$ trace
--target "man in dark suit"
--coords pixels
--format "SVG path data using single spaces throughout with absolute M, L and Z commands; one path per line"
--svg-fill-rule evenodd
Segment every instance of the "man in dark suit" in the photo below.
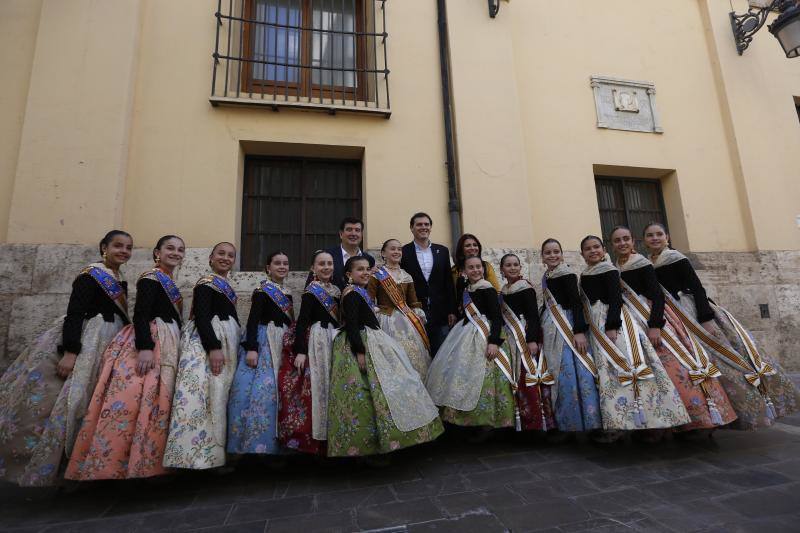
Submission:
M 332 282 L 342 290 L 347 284 L 344 274 L 344 265 L 348 258 L 354 256 L 364 256 L 369 262 L 370 268 L 374 267 L 376 261 L 370 254 L 362 252 L 360 247 L 363 239 L 363 231 L 364 225 L 362 220 L 354 217 L 346 217 L 341 221 L 339 229 L 340 245 L 324 250 L 332 255 L 334 266 L 334 272 L 332 278 Z
M 428 214 L 420 212 L 413 215 L 410 221 L 410 227 L 414 240 L 403 247 L 401 267 L 412 276 L 417 296 L 422 305 L 427 317 L 426 328 L 431 346 L 431 355 L 434 355 L 445 339 L 456 318 L 455 291 L 451 274 L 450 257 L 448 248 L 442 245 L 431 243 L 429 238 L 432 227 L 432 219 Z

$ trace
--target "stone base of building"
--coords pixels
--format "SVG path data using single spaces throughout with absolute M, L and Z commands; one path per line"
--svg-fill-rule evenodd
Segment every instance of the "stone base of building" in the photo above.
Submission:
M 763 352 L 776 358 L 790 371 L 800 371 L 800 251 L 763 251 L 759 252 L 697 252 L 689 255 L 712 299 L 732 312 L 753 333 Z M 88 263 L 99 260 L 96 247 L 73 245 L 26 245 L 0 244 L 0 371 L 4 370 L 35 337 L 47 329 L 65 313 L 72 282 L 77 273 Z M 184 311 L 187 317 L 191 306 L 191 293 L 194 282 L 208 271 L 207 260 L 210 248 L 189 248 L 177 277 L 178 285 L 185 297 Z M 484 258 L 492 262 L 499 275 L 499 260 L 504 253 L 515 252 L 520 258 L 524 272 L 537 288 L 544 270 L 537 249 L 485 249 Z M 241 323 L 246 322 L 252 293 L 265 276 L 262 272 L 235 272 L 232 276 L 233 285 L 239 296 L 238 311 Z M 137 249 L 123 271 L 130 284 L 130 310 L 132 314 L 135 297 L 135 283 L 140 273 L 152 267 L 150 249 Z M 307 271 L 291 272 L 288 284 L 298 305 Z M 566 252 L 567 261 L 578 272 L 584 263 L 576 252 Z

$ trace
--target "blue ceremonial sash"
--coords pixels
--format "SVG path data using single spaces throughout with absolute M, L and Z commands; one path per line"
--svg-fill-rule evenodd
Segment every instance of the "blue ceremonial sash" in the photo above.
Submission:
M 285 313 L 290 320 L 294 320 L 293 313 L 293 303 L 277 284 L 269 280 L 265 280 L 261 282 L 260 289 Z
M 366 301 L 370 308 L 374 312 L 375 305 L 374 301 L 365 288 L 355 285 L 351 285 L 352 290 L 359 294 Z
M 125 292 L 121 284 L 111 275 L 102 269 L 95 267 L 89 267 L 83 271 L 89 274 L 101 287 L 110 299 L 116 300 L 125 295 Z
M 318 282 L 314 281 L 306 287 L 306 291 L 314 296 L 337 323 L 339 322 L 338 311 L 338 305 L 335 298 L 326 291 Z
M 104 270 L 93 266 L 89 266 L 80 273 L 86 273 L 94 279 L 105 293 L 123 312 L 125 317 L 128 318 L 127 302 L 126 293 L 123 287 L 115 277 Z
M 215 274 L 211 274 L 200 279 L 196 285 L 211 284 L 214 289 L 226 296 L 233 305 L 236 305 L 238 298 L 235 292 L 228 282 L 227 280 Z
M 139 278 L 153 279 L 159 283 L 178 313 L 179 317 L 182 313 L 182 296 L 177 286 L 171 277 L 159 269 L 155 268 L 142 274 Z

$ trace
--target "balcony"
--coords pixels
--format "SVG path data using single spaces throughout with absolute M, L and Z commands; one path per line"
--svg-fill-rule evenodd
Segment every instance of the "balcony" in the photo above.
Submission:
M 386 117 L 391 116 L 386 21 L 386 0 L 219 0 L 215 16 L 217 21 L 210 103 L 214 105 L 261 106 L 277 111 L 284 107 L 327 112 L 331 114 L 342 112 L 366 113 Z

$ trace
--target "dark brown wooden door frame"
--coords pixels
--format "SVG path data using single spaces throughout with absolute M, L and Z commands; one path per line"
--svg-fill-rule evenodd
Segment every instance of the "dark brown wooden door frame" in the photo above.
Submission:
M 246 156 L 242 203 L 242 223 L 240 247 L 243 267 L 261 269 L 261 265 L 254 264 L 264 250 L 249 250 L 247 244 L 248 236 L 269 234 L 269 231 L 259 231 L 255 223 L 265 224 L 256 216 L 253 221 L 248 221 L 248 199 L 268 197 L 268 195 L 262 194 L 248 196 L 247 191 L 251 180 L 255 179 L 253 172 L 259 167 L 258 162 L 269 162 L 294 163 L 299 165 L 301 182 L 300 197 L 301 222 L 299 235 L 299 257 L 290 257 L 294 269 L 298 265 L 305 267 L 305 261 L 314 250 L 309 250 L 308 235 L 309 212 L 308 212 L 310 180 L 317 176 L 313 167 L 317 165 L 334 165 L 348 167 L 351 171 L 349 187 L 350 196 L 342 199 L 354 202 L 354 208 L 349 215 L 361 218 L 363 210 L 362 179 L 362 162 L 358 160 L 313 158 L 271 156 Z M 331 229 L 331 238 L 338 233 L 339 220 L 332 219 L 327 221 Z M 327 216 L 323 212 L 321 216 Z

